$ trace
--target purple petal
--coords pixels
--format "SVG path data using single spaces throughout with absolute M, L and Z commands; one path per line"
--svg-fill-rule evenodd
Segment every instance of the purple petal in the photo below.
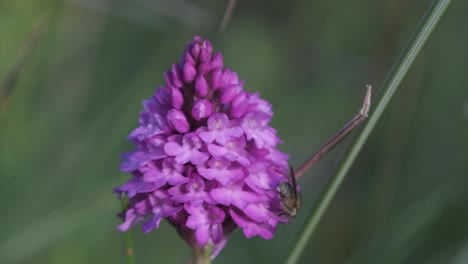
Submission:
M 182 70 L 178 64 L 173 64 L 172 67 L 172 72 L 173 82 L 176 87 L 179 88 L 183 86 L 182 77 Z
M 198 173 L 206 179 L 208 180 L 212 180 L 219 175 L 219 171 L 214 169 L 202 168 L 198 168 Z
M 192 157 L 192 153 L 190 152 L 184 151 L 180 153 L 175 157 L 175 161 L 180 164 L 185 164 L 191 161 Z
M 201 132 L 199 134 L 200 138 L 205 142 L 209 144 L 213 142 L 217 137 L 219 132 L 217 130 L 211 131 L 205 131 L 201 130 Z
M 196 101 L 191 111 L 191 113 L 194 119 L 198 121 L 211 115 L 212 111 L 212 105 L 209 101 L 205 99 L 201 99 Z
M 211 72 L 211 77 L 210 84 L 213 90 L 220 88 L 222 84 L 222 69 L 216 69 Z
M 234 84 L 228 85 L 223 87 L 221 91 L 221 95 L 220 102 L 225 104 L 230 102 L 242 89 L 243 85 L 244 84 L 240 83 L 238 84 Z
M 239 118 L 243 116 L 247 111 L 248 102 L 246 99 L 246 92 L 242 92 L 240 93 L 234 97 L 231 103 L 230 115 L 235 118 Z
M 154 229 L 159 228 L 159 225 L 161 221 L 161 216 L 154 216 L 147 221 L 142 224 L 142 230 L 144 233 L 148 233 Z
M 197 94 L 197 95 L 202 97 L 207 95 L 208 89 L 208 85 L 206 81 L 206 80 L 203 75 L 198 75 L 195 80 L 195 90 Z
M 197 169 L 199 173 L 203 177 L 208 180 L 216 179 L 220 183 L 225 186 L 233 182 L 235 182 L 244 178 L 244 172 L 241 168 L 237 168 L 233 167 L 228 169 L 230 162 L 224 159 L 220 158 L 214 158 L 209 161 L 209 168 L 202 167 L 198 167 Z
M 223 172 L 218 170 L 216 180 L 217 181 L 223 185 L 226 186 L 232 183 L 240 180 L 244 178 L 244 171 L 241 169 L 228 169 Z
M 266 222 L 272 217 L 276 217 L 276 215 L 275 215 L 266 208 L 264 204 L 255 204 L 251 203 L 244 208 L 243 212 L 250 218 L 255 220 L 256 221 L 261 223 Z
M 257 235 L 266 240 L 270 240 L 273 239 L 273 233 L 276 229 L 268 226 L 264 226 L 253 223 L 250 223 L 250 224 L 245 227 L 244 227 L 243 231 L 244 235 L 248 238 L 250 238 Z
M 166 154 L 172 156 L 176 156 L 180 154 L 183 150 L 183 149 L 180 144 L 179 144 L 175 142 L 169 142 L 164 145 L 164 150 Z
M 203 212 L 196 213 L 192 212 L 187 219 L 186 225 L 187 227 L 192 229 L 196 229 L 201 226 L 206 224 L 206 218 L 203 214 Z M 198 210 L 202 210 L 201 206 L 197 207 L 201 209 Z
M 134 209 L 128 209 L 125 215 L 125 221 L 121 224 L 118 227 L 119 230 L 123 232 L 125 232 L 129 230 L 131 226 L 132 226 L 137 222 L 142 219 L 144 218 L 141 216 L 136 215 Z
M 211 64 L 208 62 L 203 62 L 201 63 L 200 63 L 197 69 L 199 74 L 205 75 L 209 73 L 211 69 Z
M 198 227 L 195 232 L 195 237 L 197 241 L 200 245 L 205 245 L 208 241 L 210 237 L 209 229 L 209 225 L 204 225 L 199 227 Z
M 166 87 L 171 87 L 169 88 L 175 87 L 173 80 L 172 72 L 168 71 L 166 73 L 165 71 L 164 77 L 166 85 Z
M 228 140 L 231 140 L 239 138 L 244 132 L 240 127 L 234 127 L 230 128 L 227 128 L 222 131 L 225 133 L 226 137 L 218 137 L 217 140 L 220 144 L 224 144 L 227 143 Z
M 229 126 L 229 119 L 226 114 L 222 113 L 213 113 L 215 114 L 211 115 L 207 122 L 207 126 L 209 130 L 220 130 Z
M 173 110 L 169 110 L 166 116 L 168 122 L 172 129 L 173 129 L 180 133 L 185 133 L 189 131 L 190 127 L 190 126 L 183 112 L 179 110 L 175 109 L 171 109 Z
M 184 102 L 184 99 L 182 94 L 180 90 L 181 89 L 173 88 L 171 89 L 172 105 L 172 106 L 177 109 L 181 109 Z
M 193 45 L 191 50 L 190 51 L 194 58 L 197 59 L 198 59 L 199 55 L 200 55 L 201 49 L 200 45 L 197 43 L 195 43 L 201 41 L 201 39 L 198 40 L 194 39 L 195 45 Z
M 211 67 L 212 69 L 221 68 L 223 67 L 223 57 L 221 53 L 219 52 L 217 52 L 213 57 L 211 61 Z
M 222 241 L 223 237 L 223 228 L 221 224 L 215 224 L 211 226 L 211 237 L 214 243 L 216 243 L 216 244 Z
M 182 186 L 175 186 L 170 188 L 168 192 L 172 195 L 172 200 L 180 203 L 184 203 L 190 201 L 191 204 L 200 204 L 204 201 L 211 202 L 211 197 L 209 197 L 205 191 L 205 183 L 203 179 L 199 175 L 195 173 L 190 176 L 191 179 L 185 184 Z
M 249 140 L 253 139 L 255 142 L 258 148 L 268 147 L 276 145 L 277 142 L 276 131 L 267 125 L 270 119 L 270 117 L 264 114 L 260 113 L 247 113 L 243 119 L 242 124 L 242 128 L 246 135 L 246 138 Z
M 252 94 L 252 95 L 248 97 L 249 101 L 248 111 L 251 112 L 260 112 L 266 115 L 270 116 L 274 115 L 273 114 L 271 107 L 271 104 L 270 104 L 266 101 L 260 98 L 258 93 L 256 94 Z
M 262 199 L 259 195 L 249 192 L 242 191 L 241 186 L 232 186 L 228 187 L 222 187 L 211 190 L 210 195 L 213 200 L 221 204 L 226 206 L 233 205 L 242 210 L 248 203 L 253 203 L 258 202 Z
M 188 83 L 192 82 L 195 78 L 196 74 L 196 70 L 193 64 L 191 63 L 185 63 L 183 68 L 183 72 L 184 80 Z
M 204 162 L 209 159 L 209 155 L 207 153 L 201 152 L 197 150 L 192 150 L 190 157 L 190 161 L 195 165 L 198 165 L 203 163 Z
M 258 235 L 264 239 L 269 240 L 273 238 L 273 234 L 274 228 L 271 227 L 266 225 L 261 225 L 254 222 L 241 214 L 237 213 L 234 209 L 230 209 L 230 214 L 236 224 L 243 228 L 243 232 L 246 237 L 249 238 Z
M 281 168 L 287 168 L 288 166 L 287 161 L 289 157 L 287 154 L 275 149 L 271 149 L 266 157 L 266 158 L 270 160 L 277 166 Z
M 188 182 L 189 179 L 188 178 L 183 176 L 182 174 L 172 172 L 174 173 L 170 174 L 167 174 L 167 183 L 171 184 L 172 185 L 179 185 Z
M 211 58 L 211 53 L 206 49 L 202 49 L 200 53 L 200 54 L 199 58 L 200 62 L 209 62 Z
M 275 171 L 271 168 L 266 169 L 265 164 L 256 164 L 257 167 L 253 166 L 254 167 L 249 168 L 249 176 L 245 180 L 248 186 L 255 190 L 259 189 L 266 190 L 270 190 L 275 189 L 281 180 L 284 179 L 284 176 Z
M 123 158 L 127 159 L 120 164 L 120 170 L 124 172 L 131 172 L 146 164 L 150 159 L 147 154 L 141 151 L 132 151 L 134 152 L 130 152 L 123 155 Z
M 228 151 L 225 147 L 220 146 L 213 144 L 209 144 L 207 147 L 210 154 L 214 156 L 212 157 L 221 157 L 225 155 Z

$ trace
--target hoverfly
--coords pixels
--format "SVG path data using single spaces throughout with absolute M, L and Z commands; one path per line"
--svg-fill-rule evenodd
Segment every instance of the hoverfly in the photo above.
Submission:
M 283 181 L 279 184 L 277 188 L 279 193 L 280 202 L 282 207 L 284 211 L 282 213 L 288 214 L 291 217 L 295 217 L 300 209 L 302 202 L 302 198 L 300 192 L 297 191 L 297 187 L 295 175 L 292 167 L 290 167 L 290 174 L 287 176 L 289 180 L 288 182 Z

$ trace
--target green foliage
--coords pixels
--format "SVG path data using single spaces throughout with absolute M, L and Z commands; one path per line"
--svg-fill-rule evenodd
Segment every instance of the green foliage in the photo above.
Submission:
M 118 171 L 119 154 L 132 148 L 124 139 L 136 124 L 141 100 L 150 96 L 156 87 L 163 83 L 163 71 L 176 61 L 186 42 L 196 34 L 212 39 L 215 49 L 223 51 L 226 64 L 245 80 L 247 90 L 261 92 L 263 97 L 271 101 L 276 115 L 273 121 L 285 143 L 282 148 L 292 156 L 291 163 L 296 167 L 325 139 L 340 128 L 359 108 L 365 84 L 380 86 L 430 1 L 372 1 L 368 0 L 338 1 L 238 1 L 232 20 L 224 34 L 216 31 L 224 11 L 224 1 L 184 1 L 194 8 L 188 16 L 173 8 L 154 5 L 145 6 L 145 1 L 111 1 L 108 7 L 86 6 L 79 4 L 92 1 L 25 1 L 5 0 L 0 3 L 0 84 L 7 75 L 36 20 L 43 16 L 46 27 L 22 70 L 14 90 L 0 109 L 0 263 L 126 263 L 124 236 L 116 230 L 120 205 L 111 189 L 129 177 Z M 419 55 L 369 139 L 318 227 L 317 234 L 309 242 L 300 263 L 466 263 L 468 244 L 468 216 L 466 179 L 468 172 L 468 84 L 467 33 L 467 1 L 454 1 Z M 339 154 L 347 147 L 345 143 L 300 180 L 303 196 L 303 209 L 292 223 L 279 229 L 274 240 L 245 239 L 239 231 L 235 233 L 215 263 L 276 263 L 286 258 L 302 230 L 307 216 L 329 176 L 334 171 Z M 134 230 L 135 263 L 183 263 L 190 257 L 190 250 L 166 222 L 159 229 L 146 236 Z

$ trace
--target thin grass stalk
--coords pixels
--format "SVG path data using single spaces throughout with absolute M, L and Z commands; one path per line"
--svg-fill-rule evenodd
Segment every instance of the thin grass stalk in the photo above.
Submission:
M 124 233 L 125 239 L 125 244 L 126 248 L 125 253 L 127 257 L 127 263 L 130 264 L 134 264 L 134 259 L 133 240 L 131 230 L 128 230 L 128 231 Z M 128 197 L 126 196 L 121 199 L 122 212 L 126 212 L 125 211 L 128 205 Z
M 451 0 L 434 0 L 429 7 L 415 31 L 388 76 L 382 87 L 383 94 L 379 102 L 375 104 L 375 110 L 370 112 L 370 117 L 354 143 L 341 161 L 337 170 L 325 188 L 317 202 L 317 203 L 311 214 L 310 218 L 305 228 L 302 232 L 286 262 L 288 264 L 293 264 L 297 263 L 308 241 L 313 234 L 324 213 L 328 207 L 338 188 L 343 181 L 350 168 L 376 124 L 381 117 L 389 102 L 399 86 L 413 62 L 440 19 L 443 15 Z

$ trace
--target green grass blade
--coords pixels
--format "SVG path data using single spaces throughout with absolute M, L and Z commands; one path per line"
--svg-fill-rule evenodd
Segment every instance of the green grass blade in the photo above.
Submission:
M 301 234 L 286 263 L 289 264 L 296 264 L 309 239 L 313 234 L 324 213 L 331 201 L 362 147 L 372 131 L 405 75 L 428 38 L 447 8 L 451 1 L 449 0 L 434 0 L 431 4 L 428 10 L 423 17 L 418 27 L 405 48 L 395 65 L 394 70 L 383 86 L 383 95 L 371 113 L 368 121 L 351 148 L 342 161 L 336 172 L 333 176 L 321 195 L 313 211 L 307 226 Z
M 128 264 L 134 264 L 134 257 L 133 240 L 131 230 L 129 230 L 125 232 L 125 242 L 126 248 L 125 253 L 127 257 Z M 128 197 L 126 196 L 121 199 L 122 211 L 123 212 L 125 212 L 126 209 L 128 204 Z

